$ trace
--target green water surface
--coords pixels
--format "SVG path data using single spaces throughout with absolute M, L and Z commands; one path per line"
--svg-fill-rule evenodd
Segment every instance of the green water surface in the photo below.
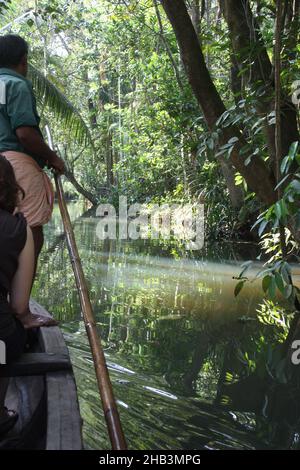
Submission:
M 207 246 L 201 251 L 188 253 L 181 243 L 154 240 L 100 241 L 96 235 L 97 217 L 87 214 L 80 217 L 83 212 L 82 204 L 72 202 L 69 207 L 79 249 L 90 290 L 91 298 L 99 327 L 111 377 L 129 447 L 133 449 L 240 449 L 274 447 L 299 447 L 299 410 L 293 401 L 299 392 L 297 378 L 288 379 L 281 371 L 278 352 L 288 331 L 288 321 L 281 311 L 273 318 L 256 313 L 263 300 L 260 280 L 247 284 L 236 299 L 233 294 L 236 283 L 233 277 L 239 275 L 242 260 L 256 259 L 258 248 L 244 243 L 238 244 L 220 243 Z M 81 315 L 74 279 L 67 252 L 59 211 L 56 206 L 53 218 L 45 229 L 46 241 L 40 260 L 38 279 L 34 288 L 34 297 L 59 319 L 73 362 L 84 424 L 84 438 L 86 449 L 108 449 L 109 444 L 94 373 L 93 364 Z M 252 279 L 260 266 L 257 261 L 249 272 Z

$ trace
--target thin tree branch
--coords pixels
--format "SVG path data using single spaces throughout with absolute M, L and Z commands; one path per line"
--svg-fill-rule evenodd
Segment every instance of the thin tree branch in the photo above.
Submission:
M 164 33 L 162 21 L 157 2 L 157 0 L 153 0 L 153 2 L 157 17 L 160 30 L 160 35 L 164 44 L 168 55 L 172 64 L 176 77 L 176 79 L 181 90 L 183 91 L 184 89 L 183 84 L 180 77 L 180 73 L 178 69 L 177 65 L 173 57 L 173 55 L 167 40 L 166 39 Z
M 275 73 L 275 139 L 276 161 L 276 179 L 278 184 L 280 180 L 280 164 L 282 157 L 282 147 L 281 124 L 281 55 L 283 23 L 283 16 L 285 13 L 282 8 L 282 0 L 276 0 L 276 8 L 277 10 L 276 15 L 275 38 L 274 63 Z M 280 233 L 280 240 L 282 255 L 284 259 L 287 254 L 287 250 L 284 225 L 281 222 L 279 227 Z M 277 193 L 278 201 L 282 196 L 282 190 L 280 186 Z

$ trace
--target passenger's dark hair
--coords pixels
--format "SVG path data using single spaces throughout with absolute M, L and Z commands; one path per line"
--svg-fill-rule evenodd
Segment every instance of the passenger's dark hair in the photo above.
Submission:
M 14 67 L 18 66 L 21 62 L 22 58 L 28 53 L 28 43 L 21 37 L 17 35 L 7 34 L 9 35 L 0 36 L 0 67 Z
M 0 208 L 8 212 L 13 213 L 17 206 L 20 195 L 23 197 L 25 196 L 23 189 L 19 186 L 16 180 L 13 168 L 8 160 L 4 156 L 0 154 Z

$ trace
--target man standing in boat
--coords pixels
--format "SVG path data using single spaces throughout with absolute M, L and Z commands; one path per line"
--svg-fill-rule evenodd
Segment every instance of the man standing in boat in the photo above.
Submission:
M 18 35 L 5 35 L 0 38 L 0 152 L 11 164 L 14 170 L 17 182 L 24 191 L 25 197 L 19 201 L 17 210 L 23 213 L 33 233 L 35 256 L 35 268 L 36 268 L 39 255 L 43 245 L 43 225 L 50 220 L 53 207 L 54 194 L 51 182 L 43 170 L 46 166 L 53 169 L 59 174 L 64 174 L 64 162 L 45 142 L 39 127 L 40 119 L 36 107 L 36 102 L 31 83 L 26 77 L 28 68 L 28 43 Z M 28 309 L 28 326 L 33 327 L 48 324 L 49 319 L 32 315 Z

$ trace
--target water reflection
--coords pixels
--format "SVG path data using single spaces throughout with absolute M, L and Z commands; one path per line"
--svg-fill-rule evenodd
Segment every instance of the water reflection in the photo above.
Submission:
M 80 253 L 88 280 L 94 309 L 103 339 L 103 343 L 129 446 L 136 449 L 168 449 L 298 447 L 296 422 L 300 415 L 296 405 L 299 390 L 298 371 L 287 359 L 289 348 L 285 338 L 291 324 L 279 308 L 276 317 L 270 319 L 267 306 L 258 317 L 256 310 L 263 300 L 259 281 L 248 284 L 237 298 L 232 295 L 236 282 L 232 277 L 239 274 L 241 261 L 256 256 L 256 248 L 246 244 L 209 246 L 204 251 L 187 254 L 180 245 L 145 241 L 99 241 L 96 236 L 97 219 L 90 215 L 79 217 L 82 212 L 81 206 L 71 204 L 70 209 Z M 81 410 L 85 423 L 84 431 L 85 443 L 88 448 L 108 448 L 109 446 L 93 371 L 93 364 L 86 338 L 72 272 L 66 249 L 57 207 L 53 219 L 47 228 L 45 248 L 41 259 L 38 282 L 35 288 L 35 297 L 60 320 L 72 356 L 79 391 Z M 258 264 L 250 271 L 250 278 L 254 279 Z

